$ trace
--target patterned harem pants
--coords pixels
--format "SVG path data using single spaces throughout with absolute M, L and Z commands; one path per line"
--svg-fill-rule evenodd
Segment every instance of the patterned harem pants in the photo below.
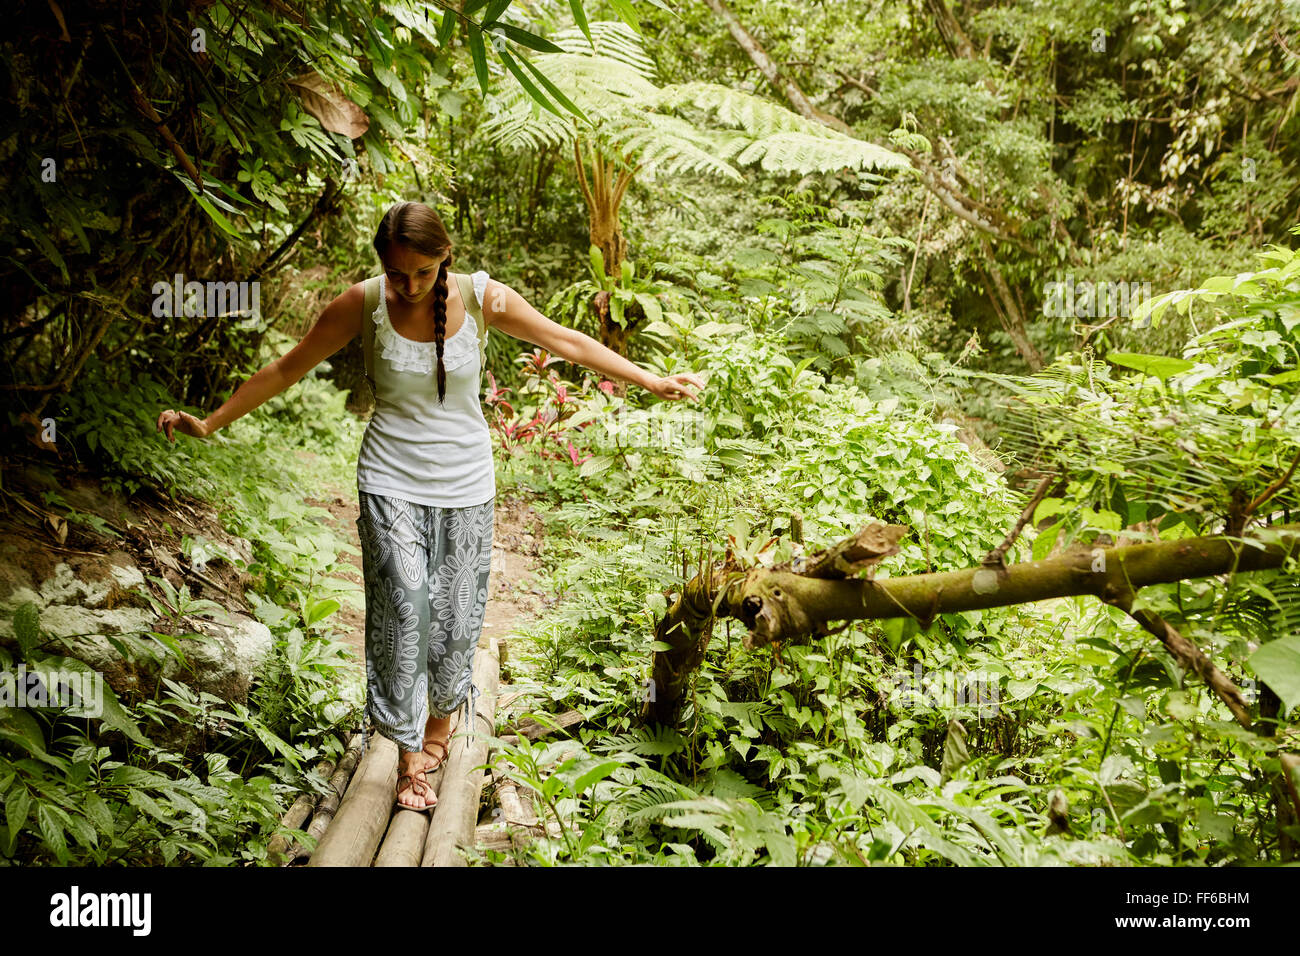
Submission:
M 407 752 L 422 749 L 427 716 L 441 718 L 465 707 L 459 726 L 470 728 L 477 689 L 472 682 L 472 665 L 485 614 L 492 554 L 494 502 L 459 508 L 429 506 L 359 490 L 360 512 L 357 527 L 362 547 L 366 627 L 367 716 L 379 732 Z

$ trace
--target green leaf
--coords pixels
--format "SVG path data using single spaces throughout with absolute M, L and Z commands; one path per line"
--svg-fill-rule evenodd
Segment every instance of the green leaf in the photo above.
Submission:
M 580 469 L 580 477 L 586 478 L 609 469 L 613 464 L 615 460 L 615 456 L 604 455 L 591 458 L 584 462 Z
M 970 757 L 966 741 L 966 732 L 964 727 L 958 720 L 954 719 L 948 722 L 947 735 L 945 739 L 941 768 L 941 784 L 951 778 L 952 774 L 970 761 Z
M 796 865 L 797 861 L 796 845 L 793 837 L 788 834 L 772 834 L 765 837 L 765 845 L 771 857 L 773 864 L 780 867 L 791 867 Z
M 490 0 L 483 14 L 484 28 L 486 29 L 489 22 L 495 22 L 510 5 L 513 0 Z
M 243 234 L 223 215 L 209 199 L 197 191 L 197 188 L 186 173 L 172 169 L 168 170 L 185 185 L 193 199 L 219 228 L 234 238 L 243 238 Z
M 66 841 L 62 826 L 49 805 L 42 803 L 37 806 L 37 820 L 45 843 L 54 853 L 61 865 L 67 860 L 67 852 Z
M 498 54 L 501 60 L 534 100 L 540 105 L 560 118 L 565 118 L 563 113 L 549 100 L 525 74 L 507 50 L 499 50 Z
M 980 862 L 967 851 L 944 838 L 942 827 L 929 816 L 922 807 L 915 804 L 889 788 L 875 784 L 867 784 L 865 788 L 886 813 L 891 822 L 905 832 L 919 828 L 925 836 L 925 844 L 936 853 L 958 866 L 972 866 Z
M 454 34 L 458 19 L 453 10 L 448 9 L 444 13 L 440 24 L 437 31 L 437 39 L 439 45 L 445 47 L 448 43 Z
M 1276 639 L 1265 644 L 1248 659 L 1249 666 L 1280 698 L 1289 711 L 1300 702 L 1300 635 L 1294 634 L 1283 638 Z
M 479 84 L 482 91 L 487 95 L 489 87 L 489 76 L 483 39 L 481 30 L 477 25 L 469 24 L 467 30 L 469 46 Z
M 564 786 L 563 780 L 556 774 L 552 774 L 543 784 L 540 791 L 543 798 L 548 800 L 554 797 Z
M 158 820 L 162 823 L 169 826 L 173 823 L 173 819 L 160 804 L 141 790 L 132 789 L 127 792 L 127 800 L 133 806 Z
M 299 765 L 299 757 L 294 749 L 257 719 L 250 717 L 247 723 L 268 751 L 279 754 L 296 767 Z
M 152 748 L 155 744 L 142 733 L 137 724 L 120 704 L 115 694 L 103 677 L 82 661 L 72 658 L 55 656 L 48 659 L 51 669 L 76 671 L 98 682 L 97 686 L 102 696 L 100 703 L 101 711 L 98 718 L 105 727 L 121 732 L 135 743 Z M 88 712 L 91 704 L 78 708 L 69 708 L 68 713 L 76 715 L 93 716 Z
M 9 830 L 9 847 L 13 846 L 19 833 L 26 821 L 30 806 L 32 802 L 31 795 L 25 786 L 19 786 L 9 793 L 5 801 L 5 815 Z
M 562 105 L 571 113 L 586 122 L 590 122 L 586 114 L 543 73 L 536 68 L 529 60 L 521 58 L 524 65 L 536 78 L 541 85 Z
M 616 770 L 623 765 L 621 761 L 611 760 L 602 763 L 587 771 L 572 784 L 571 791 L 575 797 L 580 795 L 597 782 L 607 777 Z
M 642 32 L 639 20 L 629 0 L 610 0 L 610 4 L 619 15 L 622 20 L 638 33 Z
M 62 277 L 65 282 L 69 280 L 69 275 L 66 264 L 56 246 L 45 231 L 36 226 L 32 226 L 21 230 L 22 234 L 29 236 L 38 245 L 49 261 L 59 269 Z
M 307 628 L 338 611 L 341 605 L 338 600 L 331 598 L 315 602 L 310 607 L 305 621 Z
M 891 650 L 897 651 L 904 641 L 918 633 L 919 628 L 915 619 L 908 617 L 887 618 L 881 625 L 881 630 Z
M 590 31 L 588 21 L 581 0 L 569 0 L 570 6 L 576 23 L 588 41 L 594 45 Z
M 1032 560 L 1042 560 L 1047 557 L 1054 545 L 1063 527 L 1063 521 L 1058 521 L 1038 534 L 1034 541 L 1032 548 Z
M 83 808 L 87 816 L 102 833 L 111 836 L 115 831 L 113 816 L 106 802 L 97 794 L 92 792 L 86 795 Z
M 603 254 L 598 245 L 592 243 L 589 248 L 589 258 L 590 264 L 599 284 L 603 287 L 607 285 L 608 280 L 605 272 Z
M 488 32 L 499 30 L 517 43 L 527 48 L 546 53 L 565 53 L 563 49 L 550 41 L 513 25 L 495 20 L 483 23 L 483 29 Z
M 1234 286 L 1234 281 L 1233 277 L 1227 276 L 1216 276 L 1205 279 L 1201 284 L 1201 288 L 1198 291 L 1216 294 L 1232 293 Z
M 46 755 L 44 736 L 39 724 L 31 713 L 22 708 L 0 708 L 0 738 L 9 740 L 17 744 L 34 756 L 42 757 Z
M 18 643 L 21 654 L 25 659 L 40 642 L 40 608 L 35 602 L 25 602 L 14 611 L 13 625 L 14 633 Z
M 1173 376 L 1194 368 L 1194 363 L 1186 360 L 1169 356 L 1111 352 L 1107 354 L 1106 359 L 1114 364 L 1133 369 L 1164 381 Z

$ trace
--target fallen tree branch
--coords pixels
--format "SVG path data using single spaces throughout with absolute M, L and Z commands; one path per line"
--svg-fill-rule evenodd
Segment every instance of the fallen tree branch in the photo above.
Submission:
M 1146 609 L 1132 610 L 1133 593 L 1129 591 L 1102 597 L 1106 603 L 1120 608 L 1144 628 L 1157 637 L 1182 668 L 1198 675 L 1223 701 L 1243 728 L 1251 730 L 1253 725 L 1248 706 L 1240 691 L 1197 646 L 1156 614 Z
M 924 621 L 940 614 L 1022 604 L 1061 597 L 1091 595 L 1112 604 L 1146 586 L 1217 575 L 1281 567 L 1290 555 L 1300 554 L 1300 524 L 1274 527 L 1257 539 L 1210 536 L 1106 548 L 1075 548 L 1043 560 L 1010 565 L 1004 575 L 982 566 L 962 570 L 884 579 L 810 577 L 786 564 L 771 568 L 740 568 L 730 559 L 695 576 L 655 626 L 655 639 L 670 644 L 671 650 L 655 652 L 652 668 L 653 693 L 642 709 L 642 717 L 667 724 L 675 721 L 690 673 L 702 663 L 716 617 L 736 617 L 748 627 L 743 642 L 747 650 L 774 643 L 803 641 L 825 630 L 828 622 L 909 617 Z M 864 528 L 846 541 L 802 560 L 804 567 L 821 567 L 826 554 L 841 552 L 848 542 L 858 542 L 869 529 Z

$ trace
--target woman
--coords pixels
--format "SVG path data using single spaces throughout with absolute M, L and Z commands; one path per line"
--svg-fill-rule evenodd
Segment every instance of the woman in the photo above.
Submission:
M 472 663 L 484 616 L 491 559 L 495 487 L 491 441 L 480 403 L 481 373 L 474 317 L 466 312 L 457 281 L 449 281 L 453 245 L 439 216 L 425 204 L 404 201 L 387 210 L 372 241 L 383 267 L 382 291 L 373 315 L 365 317 L 363 283 L 355 284 L 329 304 L 298 345 L 243 383 L 226 403 L 204 420 L 168 408 L 156 425 L 174 443 L 174 431 L 204 438 L 286 389 L 361 333 L 363 320 L 374 322 L 376 410 L 366 429 L 358 459 L 359 533 L 362 545 L 366 609 L 367 716 L 399 749 L 398 804 L 416 810 L 429 810 L 437 800 L 425 777 L 447 757 L 451 714 L 464 705 L 467 717 L 473 715 Z M 694 373 L 656 377 L 582 333 L 547 320 L 512 289 L 478 271 L 472 281 L 487 326 L 604 375 L 627 380 L 666 400 L 695 399 L 703 381 Z

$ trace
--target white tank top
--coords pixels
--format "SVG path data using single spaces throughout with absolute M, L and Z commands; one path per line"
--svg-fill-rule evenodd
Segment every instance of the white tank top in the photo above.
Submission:
M 376 406 L 361 443 L 357 469 L 359 490 L 437 507 L 466 507 L 485 503 L 495 496 L 494 462 L 490 433 L 480 405 L 481 372 L 475 318 L 467 313 L 459 330 L 444 339 L 445 403 L 438 405 L 435 342 L 416 342 L 398 334 L 391 323 L 386 306 L 386 280 L 381 278 L 379 301 L 371 319 L 375 323 L 374 362 Z M 481 270 L 470 276 L 481 308 L 489 274 Z

